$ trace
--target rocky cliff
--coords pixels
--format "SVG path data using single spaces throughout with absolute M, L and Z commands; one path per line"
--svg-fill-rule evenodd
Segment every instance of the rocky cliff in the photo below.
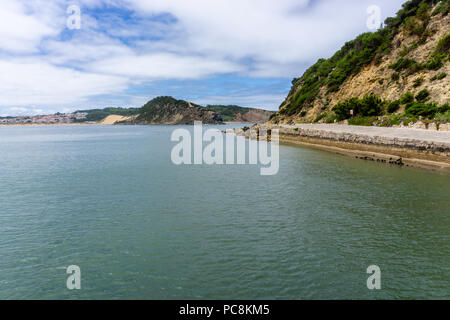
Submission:
M 376 32 L 363 34 L 354 40 L 347 43 L 330 59 L 321 59 L 299 78 L 294 79 L 292 89 L 278 112 L 271 119 L 271 123 L 337 122 L 347 119 L 356 122 L 355 118 L 371 117 L 366 123 L 383 125 L 398 124 L 406 119 L 424 118 L 434 120 L 450 121 L 450 53 L 450 27 L 449 0 L 438 1 L 432 0 L 425 1 L 413 0 L 405 3 L 396 17 L 387 19 L 383 27 Z M 380 120 L 383 115 L 387 120 Z

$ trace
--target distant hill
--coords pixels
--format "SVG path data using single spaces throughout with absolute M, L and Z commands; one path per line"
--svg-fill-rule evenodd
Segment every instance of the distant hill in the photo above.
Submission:
M 178 124 L 192 124 L 196 121 L 201 121 L 206 124 L 221 124 L 223 121 L 219 114 L 203 107 L 183 100 L 178 100 L 172 97 L 164 96 L 162 97 L 158 97 L 150 101 L 140 109 L 139 116 L 132 123 L 139 124 L 169 124 L 173 125 Z
M 87 115 L 85 119 L 78 120 L 77 122 L 100 122 L 105 119 L 109 116 L 114 115 L 129 117 L 134 116 L 139 114 L 141 109 L 139 108 L 122 108 L 111 107 L 102 109 L 83 110 L 79 110 L 74 113 L 86 113 Z
M 141 108 L 112 108 L 85 110 L 80 110 L 76 112 L 88 114 L 85 119 L 78 120 L 78 122 L 91 122 L 108 123 L 116 118 L 118 123 L 123 124 L 192 124 L 196 121 L 201 121 L 206 124 L 220 124 L 224 122 L 266 122 L 274 112 L 265 110 L 251 108 L 247 108 L 234 105 L 209 105 L 205 107 L 183 100 L 178 100 L 169 96 L 160 96 L 148 102 Z
M 234 105 L 208 105 L 207 109 L 215 112 L 222 117 L 223 121 L 230 122 L 266 122 L 271 117 L 274 112 L 265 110 L 250 108 L 241 107 Z

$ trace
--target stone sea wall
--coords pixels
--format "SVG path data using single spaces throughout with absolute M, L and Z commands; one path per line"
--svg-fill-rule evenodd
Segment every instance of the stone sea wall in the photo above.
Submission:
M 244 136 L 250 139 L 266 139 L 267 132 L 270 140 L 273 129 L 278 129 L 280 142 L 284 143 L 302 145 L 329 151 L 361 159 L 400 165 L 419 167 L 450 172 L 450 139 L 446 142 L 446 135 L 443 140 L 439 135 L 436 139 L 429 139 L 421 138 L 420 134 L 416 134 L 417 137 L 404 137 L 399 135 L 365 134 L 358 132 L 350 132 L 353 128 L 348 127 L 347 131 L 341 132 L 332 127 L 328 129 L 309 128 L 283 125 L 273 125 L 261 124 L 249 128 L 237 129 L 233 132 L 237 135 Z M 378 128 L 382 131 L 389 128 Z M 412 131 L 413 136 L 417 131 Z M 407 129 L 396 129 L 399 130 L 409 130 Z M 421 130 L 416 130 L 420 133 Z

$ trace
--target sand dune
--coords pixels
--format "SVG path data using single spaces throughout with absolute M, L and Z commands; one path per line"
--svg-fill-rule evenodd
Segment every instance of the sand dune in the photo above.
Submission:
M 127 116 L 114 115 L 110 115 L 103 120 L 99 122 L 99 124 L 106 125 L 112 125 L 118 122 L 132 119 L 131 115 L 127 117 Z

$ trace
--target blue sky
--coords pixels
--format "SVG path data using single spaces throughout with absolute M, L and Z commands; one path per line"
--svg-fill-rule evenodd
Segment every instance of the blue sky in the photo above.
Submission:
M 320 58 L 330 56 L 346 42 L 361 33 L 370 31 L 366 23 L 369 16 L 366 9 L 372 5 L 380 6 L 382 19 L 394 15 L 404 0 L 189 0 L 1 0 L 0 8 L 0 115 L 41 114 L 111 106 L 138 107 L 158 95 L 168 95 L 202 104 L 232 104 L 276 110 L 290 89 L 292 77 L 300 77 L 304 70 Z M 72 4 L 80 8 L 81 25 L 79 29 L 69 29 L 66 22 L 74 17 L 67 10 Z

